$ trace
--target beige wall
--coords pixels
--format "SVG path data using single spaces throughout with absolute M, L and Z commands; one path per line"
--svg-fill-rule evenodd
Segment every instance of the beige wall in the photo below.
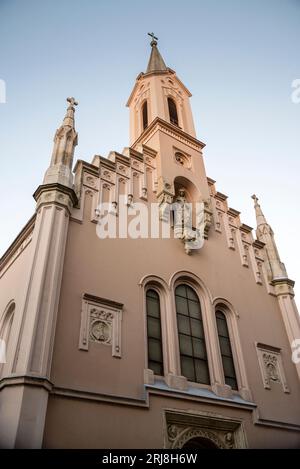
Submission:
M 155 274 L 168 283 L 171 277 L 180 270 L 188 271 L 199 277 L 210 292 L 212 298 L 221 297 L 229 301 L 240 315 L 237 321 L 248 380 L 254 403 L 258 405 L 260 417 L 277 425 L 281 423 L 295 425 L 300 424 L 299 392 L 300 388 L 295 368 L 291 361 L 290 350 L 276 298 L 268 293 L 264 285 L 257 284 L 250 269 L 241 265 L 239 253 L 228 249 L 224 231 L 221 235 L 212 228 L 208 239 L 202 249 L 186 255 L 179 240 L 108 240 L 99 240 L 96 234 L 96 225 L 90 221 L 91 197 L 86 195 L 83 224 L 72 221 L 69 228 L 51 374 L 51 380 L 56 387 L 141 399 L 145 393 L 143 376 L 146 353 L 145 320 L 143 309 L 143 291 L 139 284 L 144 275 Z M 161 400 L 156 397 L 150 398 L 150 410 L 129 408 L 120 405 L 110 406 L 100 403 L 88 403 L 78 400 L 70 400 L 53 397 L 50 401 L 47 415 L 44 447 L 73 447 L 78 445 L 102 447 L 161 447 L 161 410 L 163 406 L 181 408 L 187 405 L 184 401 Z M 82 296 L 85 292 L 124 304 L 122 327 L 122 359 L 112 357 L 111 347 L 90 342 L 89 352 L 78 349 Z M 264 389 L 255 348 L 255 341 L 280 348 L 290 393 L 284 393 L 281 384 L 274 383 L 271 390 Z M 246 429 L 249 447 L 291 447 L 300 446 L 299 433 L 266 427 L 253 426 L 251 412 L 242 412 L 242 418 L 247 420 Z M 206 408 L 200 401 L 192 404 L 195 409 Z M 226 414 L 233 415 L 237 410 L 228 407 Z M 209 409 L 215 411 L 219 407 L 211 405 Z M 146 426 L 148 431 L 139 430 Z
M 43 448 L 108 448 L 112 449 L 121 448 L 164 448 L 164 413 L 166 409 L 174 409 L 192 411 L 196 413 L 200 410 L 209 412 L 214 411 L 222 415 L 242 419 L 248 442 L 248 448 L 299 448 L 300 444 L 299 434 L 290 431 L 273 428 L 267 428 L 260 426 L 253 426 L 250 412 L 239 409 L 226 408 L 221 406 L 213 408 L 207 404 L 191 402 L 183 399 L 175 399 L 151 395 L 150 400 L 150 408 L 148 409 L 102 403 L 57 397 L 50 397 L 43 444 Z
M 24 300 L 24 296 L 26 293 L 26 286 L 31 265 L 32 253 L 32 243 L 30 242 L 20 254 L 15 259 L 13 262 L 9 262 L 1 269 L 0 276 L 0 319 L 8 304 L 13 300 L 15 304 L 15 309 L 7 352 L 7 363 L 3 368 L 2 373 L 2 377 L 10 374 L 11 370 L 12 362 L 15 353 L 22 317 L 22 307 Z

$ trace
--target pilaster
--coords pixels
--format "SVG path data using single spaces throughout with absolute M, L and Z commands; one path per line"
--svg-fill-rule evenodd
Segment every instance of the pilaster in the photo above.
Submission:
M 39 186 L 34 195 L 36 202 L 36 218 L 33 232 L 31 264 L 23 286 L 24 292 L 22 303 L 20 303 L 21 321 L 13 359 L 7 374 L 0 382 L 0 447 L 7 448 L 40 448 L 42 445 L 49 390 L 51 389 L 50 375 L 56 323 L 67 235 L 71 210 L 77 203 L 77 198 L 72 187 L 72 178 L 62 184 L 61 173 L 51 172 L 54 180 L 47 183 L 49 170 L 47 170 L 43 185 Z M 67 155 L 57 140 L 57 133 L 55 139 L 55 155 L 61 157 L 60 166 L 66 166 L 71 171 L 73 152 L 77 139 L 68 140 L 66 144 L 69 157 L 65 159 Z M 69 106 L 67 115 L 61 128 L 73 129 L 73 108 Z M 57 160 L 52 160 L 51 168 L 57 165 Z
M 288 338 L 291 348 L 291 355 L 293 351 L 293 344 L 300 341 L 300 319 L 296 304 L 294 300 L 294 281 L 287 278 L 283 278 L 281 279 L 275 279 L 272 281 L 278 301 L 282 317 Z M 295 363 L 296 368 L 299 379 L 300 379 L 300 362 Z

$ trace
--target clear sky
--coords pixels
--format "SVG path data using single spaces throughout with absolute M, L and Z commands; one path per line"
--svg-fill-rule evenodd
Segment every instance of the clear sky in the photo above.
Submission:
M 90 161 L 94 154 L 107 155 L 110 150 L 122 151 L 129 141 L 129 113 L 125 105 L 138 73 L 145 70 L 150 52 L 148 31 L 153 31 L 159 38 L 159 48 L 168 66 L 174 69 L 193 94 L 191 101 L 198 138 L 206 143 L 205 156 L 207 175 L 217 181 L 217 189 L 229 196 L 229 205 L 242 212 L 242 222 L 256 227 L 251 195 L 255 192 L 259 197 L 263 210 L 274 230 L 279 251 L 291 277 L 299 283 L 297 290 L 300 295 L 299 223 L 300 167 L 299 159 L 300 139 L 300 105 L 291 101 L 292 81 L 300 77 L 299 49 L 300 39 L 300 0 L 122 0 L 0 0 L 0 78 L 7 83 L 7 104 L 0 104 L 0 196 L 1 212 L 0 255 L 4 252 L 33 213 L 35 205 L 32 194 L 41 182 L 51 156 L 53 136 L 65 113 L 67 96 L 74 96 L 79 102 L 76 112 L 76 127 L 80 137 L 75 157 Z

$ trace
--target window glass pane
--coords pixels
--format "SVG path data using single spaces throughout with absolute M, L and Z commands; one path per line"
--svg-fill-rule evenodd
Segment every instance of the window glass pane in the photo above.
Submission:
M 230 342 L 228 338 L 220 337 L 219 336 L 220 346 L 221 354 L 224 355 L 231 357 L 232 355 L 231 347 Z
M 179 285 L 176 289 L 175 294 L 181 296 L 185 297 L 187 296 L 186 293 L 186 286 L 184 285 Z
M 207 359 L 206 350 L 205 344 L 203 340 L 196 339 L 192 339 L 193 345 L 194 356 L 197 358 L 200 358 L 205 360 Z
M 188 304 L 187 299 L 177 296 L 176 297 L 176 307 L 177 313 L 185 315 L 188 315 Z
M 159 301 L 151 298 L 147 298 L 147 314 L 154 317 L 159 318 L 160 318 L 160 306 Z
M 191 334 L 190 327 L 190 322 L 188 317 L 180 314 L 177 315 L 178 325 L 178 332 L 181 333 L 190 335 Z
M 182 284 L 177 287 L 175 293 L 177 318 L 181 364 L 181 372 L 188 380 L 206 384 L 210 383 L 204 332 L 200 304 L 199 299 L 195 291 L 187 285 Z M 197 377 L 195 367 L 197 364 Z
M 168 104 L 169 110 L 170 122 L 176 125 L 178 125 L 178 118 L 176 105 L 172 98 L 168 98 Z
M 237 389 L 237 383 L 231 346 L 229 334 L 226 317 L 224 313 L 220 311 L 216 312 L 217 327 L 218 331 L 220 348 L 222 359 L 224 375 L 226 384 L 230 385 L 233 389 Z
M 197 303 L 193 301 L 189 301 L 189 310 L 190 316 L 197 319 L 201 319 L 200 307 L 199 303 Z
M 223 361 L 224 375 L 228 377 L 235 378 L 235 373 L 233 361 L 231 357 L 226 357 L 224 356 L 222 357 Z
M 217 324 L 218 334 L 223 336 L 228 337 L 228 333 L 227 324 L 225 319 L 221 319 L 217 318 Z
M 159 375 L 163 375 L 163 357 L 161 335 L 160 303 L 159 295 L 156 291 L 152 289 L 148 289 L 146 293 L 147 321 L 148 347 L 148 366 L 154 373 Z
M 187 297 L 192 300 L 197 301 L 195 302 L 199 303 L 199 301 L 198 297 L 196 293 L 192 288 L 187 286 L 186 289 L 187 287 Z
M 189 357 L 181 356 L 181 369 L 182 375 L 186 377 L 187 379 L 191 381 L 195 381 L 194 365 L 193 360 L 193 359 Z
M 209 384 L 210 382 L 209 373 L 207 363 L 207 361 L 195 359 L 196 380 L 196 382 L 204 384 Z
M 194 319 L 190 319 L 191 325 L 191 335 L 195 337 L 202 338 L 204 338 L 204 334 L 202 322 L 198 320 Z
M 237 382 L 235 378 L 225 377 L 225 383 L 230 386 L 232 387 L 232 389 L 236 390 L 238 389 Z
M 225 314 L 222 312 L 221 311 L 217 311 L 216 314 L 217 319 L 226 320 Z
M 159 301 L 159 297 L 158 293 L 154 290 L 149 289 L 148 291 L 147 289 L 147 295 L 146 293 L 147 298 L 152 298 L 158 301 Z
M 159 375 L 163 375 L 163 367 L 162 363 L 155 362 L 151 361 L 149 361 L 148 367 L 155 373 L 153 374 Z
M 148 351 L 149 359 L 150 361 L 154 360 L 155 361 L 162 362 L 162 351 L 161 342 L 157 340 L 152 338 L 148 338 Z
M 142 111 L 143 117 L 143 129 L 145 129 L 148 125 L 148 115 L 147 100 L 143 105 Z
M 186 355 L 193 356 L 192 341 L 190 336 L 182 335 L 180 333 L 179 337 L 180 353 Z
M 153 338 L 160 339 L 161 339 L 161 331 L 160 322 L 158 319 L 148 316 L 147 321 L 148 332 L 148 336 Z

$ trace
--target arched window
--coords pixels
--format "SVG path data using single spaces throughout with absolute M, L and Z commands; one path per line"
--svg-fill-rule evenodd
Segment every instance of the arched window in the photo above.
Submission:
M 179 125 L 178 117 L 176 104 L 175 103 L 173 99 L 169 97 L 168 100 L 168 105 L 170 121 L 172 124 Z
M 142 109 L 142 116 L 143 126 L 143 130 L 145 130 L 148 126 L 148 109 L 147 102 L 146 100 L 143 104 Z
M 189 440 L 184 444 L 182 448 L 185 449 L 191 450 L 210 449 L 217 449 L 219 448 L 213 441 L 208 438 L 202 437 L 194 437 Z
M 0 351 L 1 357 L 0 364 L 0 373 L 1 373 L 3 365 L 3 363 L 1 366 L 1 361 L 6 359 L 11 330 L 15 309 L 15 304 L 12 300 L 8 305 L 4 312 L 2 317 L 0 319 L 0 339 L 1 343 L 0 344 L 1 349 Z
M 161 328 L 160 300 L 158 293 L 152 289 L 148 289 L 146 293 L 147 326 L 148 344 L 148 368 L 152 370 L 154 374 L 162 376 L 164 374 L 163 361 L 162 335 Z
M 220 349 L 222 360 L 224 376 L 225 380 L 225 384 L 229 385 L 232 389 L 236 390 L 238 389 L 233 357 L 228 328 L 227 323 L 226 317 L 224 313 L 220 311 L 216 311 L 216 318 Z
M 197 295 L 193 289 L 187 285 L 183 284 L 176 288 L 175 293 L 177 320 L 179 339 L 181 370 L 182 375 L 186 377 L 190 381 L 209 385 L 210 381 L 204 332 L 202 318 L 200 303 Z

